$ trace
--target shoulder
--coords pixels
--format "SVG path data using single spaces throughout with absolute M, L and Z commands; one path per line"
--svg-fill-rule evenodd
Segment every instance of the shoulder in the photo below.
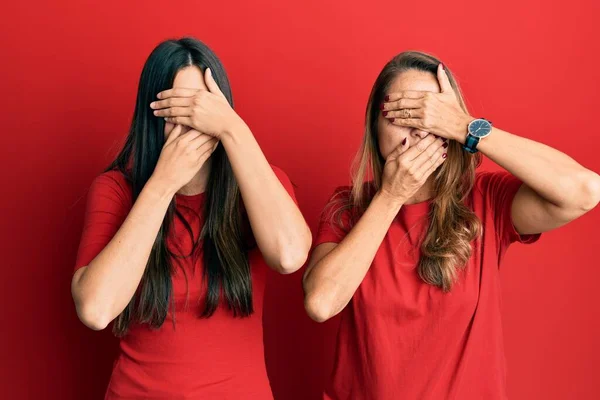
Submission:
M 519 184 L 520 182 L 518 179 L 508 172 L 504 170 L 500 170 L 496 171 L 477 171 L 476 174 L 474 184 L 474 194 L 478 194 L 482 196 L 486 195 L 504 188 Z
M 115 170 L 111 170 L 98 175 L 92 182 L 88 196 L 109 198 L 123 202 L 130 202 L 132 198 L 132 189 L 131 184 L 126 176 L 121 171 Z

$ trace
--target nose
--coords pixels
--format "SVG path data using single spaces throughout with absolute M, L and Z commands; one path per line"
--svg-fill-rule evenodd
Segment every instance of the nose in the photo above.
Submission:
M 413 138 L 417 138 L 422 139 L 426 137 L 429 133 L 425 131 L 414 128 L 412 129 L 411 130 L 410 134 Z

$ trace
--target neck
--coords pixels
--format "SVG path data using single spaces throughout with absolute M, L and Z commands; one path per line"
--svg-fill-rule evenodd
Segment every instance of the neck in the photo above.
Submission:
M 176 193 L 183 195 L 190 196 L 202 193 L 206 190 L 208 179 L 210 173 L 211 165 L 211 159 L 209 158 L 203 165 L 193 178 Z

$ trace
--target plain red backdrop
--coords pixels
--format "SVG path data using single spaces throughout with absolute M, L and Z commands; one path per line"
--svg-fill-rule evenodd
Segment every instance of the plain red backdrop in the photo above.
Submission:
M 597 27 L 600 11 L 597 0 L 573 0 L 564 4 L 541 1 L 506 0 L 496 6 L 481 1 L 447 2 L 351 1 L 125 2 L 112 0 L 95 3 L 75 0 L 58 2 L 20 2 L 4 7 L 1 26 L 1 104 L 4 144 L 1 159 L 2 261 L 1 397 L 7 399 L 102 399 L 116 345 L 109 331 L 98 333 L 86 329 L 76 318 L 69 287 L 82 221 L 86 190 L 116 152 L 129 128 L 140 70 L 152 47 L 165 38 L 193 35 L 208 43 L 220 56 L 230 75 L 237 110 L 252 128 L 270 161 L 284 169 L 295 183 L 301 209 L 314 230 L 318 214 L 334 187 L 348 182 L 349 165 L 362 137 L 364 109 L 371 86 L 384 63 L 400 51 L 417 48 L 438 55 L 459 78 L 473 114 L 487 117 L 501 128 L 560 148 L 594 171 L 600 171 L 598 120 L 600 101 L 600 37 Z M 510 398 L 515 399 L 600 399 L 597 371 L 600 360 L 598 229 L 599 209 L 546 237 L 532 248 L 512 247 L 503 271 L 504 315 Z M 266 363 L 277 400 L 317 400 L 330 368 L 337 320 L 319 326 L 304 315 L 299 272 L 291 276 L 270 275 L 266 297 L 265 324 Z

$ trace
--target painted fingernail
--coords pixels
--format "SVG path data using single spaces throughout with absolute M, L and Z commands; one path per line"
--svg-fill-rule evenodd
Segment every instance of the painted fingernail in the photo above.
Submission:
M 383 110 L 384 108 L 384 104 L 382 104 L 384 103 L 380 104 L 380 110 Z
M 384 117 L 388 114 L 388 111 L 383 111 L 382 114 Z
M 395 121 L 395 118 L 388 118 L 389 122 L 392 123 Z
M 436 139 L 440 137 L 434 134 L 433 135 Z
M 444 153 L 442 156 L 443 159 L 446 159 L 447 157 L 447 153 Z
M 444 147 L 442 148 L 447 148 L 448 147 L 448 143 L 444 143 L 442 146 Z
M 402 145 L 405 145 L 407 141 L 407 138 L 404 138 L 402 142 Z
M 389 101 L 390 97 L 391 96 L 387 95 L 385 97 L 385 101 Z

